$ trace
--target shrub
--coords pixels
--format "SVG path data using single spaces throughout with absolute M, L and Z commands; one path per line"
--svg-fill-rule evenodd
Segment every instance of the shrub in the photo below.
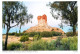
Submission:
M 47 42 L 42 40 L 37 40 L 39 41 L 35 41 L 29 44 L 28 46 L 28 50 L 46 50 L 48 43 Z
M 37 35 L 36 34 L 33 38 L 34 41 L 42 39 L 41 38 L 41 36 Z
M 51 32 L 43 31 L 45 32 L 41 32 L 40 35 L 40 36 L 45 37 L 52 37 L 52 33 Z
M 62 48 L 61 39 L 63 38 L 59 37 L 58 38 L 54 43 L 55 50 L 60 50 L 64 48 Z
M 64 51 L 65 50 L 70 50 L 70 46 L 69 39 L 67 38 L 63 38 L 61 41 L 61 43 Z
M 62 34 L 63 33 L 52 31 L 52 36 L 61 36 Z
M 28 46 L 28 50 L 77 50 L 77 36 L 75 37 L 76 36 L 72 37 L 64 38 L 59 37 L 55 42 L 54 40 L 50 42 L 45 41 L 41 40 L 35 41 L 29 44 Z
M 66 34 L 69 38 L 69 36 L 73 36 L 73 32 L 67 32 Z
M 17 33 L 15 32 L 11 33 L 8 33 L 8 35 L 15 35 Z
M 77 37 L 74 36 L 74 37 L 63 38 L 61 41 L 63 49 L 64 50 L 77 50 Z
M 15 50 L 20 49 L 21 46 L 22 48 L 22 44 L 20 43 L 10 43 L 10 45 L 9 43 L 7 47 L 9 51 L 10 50 Z
M 47 47 L 46 49 L 49 50 L 55 50 L 54 43 L 56 42 L 53 40 L 50 42 L 48 42 Z
M 21 36 L 21 34 L 20 33 L 16 33 L 15 36 Z
M 26 34 L 26 36 L 21 36 L 20 39 L 21 42 L 24 42 L 29 40 L 29 38 Z
M 70 50 L 77 50 L 78 42 L 77 37 L 75 36 L 71 38 L 69 38 L 70 46 Z
M 28 34 L 31 38 L 32 37 L 37 34 L 36 33 L 36 32 L 31 32 Z

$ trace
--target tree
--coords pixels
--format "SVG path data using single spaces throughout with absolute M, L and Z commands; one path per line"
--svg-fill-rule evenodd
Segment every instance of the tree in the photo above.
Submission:
M 60 17 L 58 16 L 61 16 L 61 25 L 63 27 L 62 21 L 63 22 L 70 25 L 72 28 L 73 26 L 73 35 L 76 35 L 76 31 L 77 23 L 77 1 L 66 1 L 68 2 L 62 1 L 56 1 L 58 2 L 49 3 L 49 4 L 51 11 L 52 16 L 56 19 L 59 19 Z M 57 11 L 57 15 L 54 14 L 54 11 Z
M 4 1 L 2 3 L 2 16 L 3 20 L 2 18 L 3 21 L 3 25 L 2 23 L 4 29 L 6 25 L 7 31 L 6 32 L 5 45 L 5 50 L 7 50 L 7 45 L 8 33 L 10 29 L 16 26 L 21 24 L 21 25 L 25 23 L 25 22 L 28 23 L 32 17 L 29 17 L 34 15 L 29 14 L 31 15 L 28 14 L 25 6 L 23 6 L 21 2 L 15 1 L 17 2 Z M 13 24 L 13 25 L 12 26 L 12 24 Z

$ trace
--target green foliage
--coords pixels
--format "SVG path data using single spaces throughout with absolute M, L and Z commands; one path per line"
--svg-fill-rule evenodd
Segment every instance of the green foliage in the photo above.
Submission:
M 52 36 L 61 36 L 62 34 L 63 33 L 52 31 Z
M 54 43 L 56 42 L 53 40 L 50 42 L 48 42 L 47 47 L 46 49 L 49 50 L 55 50 Z
M 41 38 L 41 36 L 37 35 L 36 34 L 33 38 L 34 41 L 40 40 Z
M 77 36 L 72 37 L 64 38 L 59 37 L 55 42 L 54 40 L 50 42 L 45 41 L 41 40 L 38 40 L 33 42 L 28 45 L 28 50 L 77 50 Z
M 31 32 L 28 34 L 31 38 L 32 37 L 37 34 L 36 33 L 36 32 Z
M 21 33 L 16 33 L 15 36 L 21 36 Z
M 69 36 L 73 36 L 73 32 L 67 32 L 66 34 L 69 38 Z
M 77 50 L 78 46 L 78 41 L 76 36 L 72 37 L 74 38 L 69 38 L 70 46 L 70 50 Z
M 30 40 L 29 39 L 28 35 L 24 36 L 22 36 L 20 37 L 20 41 L 23 42 Z
M 62 1 L 56 1 L 52 3 L 50 1 L 49 5 L 51 10 L 50 14 L 51 12 L 53 18 L 54 17 L 55 19 L 59 19 L 61 16 L 61 22 L 60 27 L 64 28 L 63 27 L 63 23 L 67 24 L 71 24 L 69 25 L 73 27 L 73 35 L 77 34 L 76 33 L 77 23 L 78 16 L 77 12 L 78 14 L 77 7 L 77 1 L 70 1 L 66 2 Z M 54 12 L 55 11 L 57 12 L 56 16 Z
M 26 7 L 20 2 L 17 1 L 15 2 L 14 0 L 12 3 L 11 1 L 4 1 L 2 2 L 2 25 L 4 29 L 6 25 L 6 29 L 8 30 L 6 31 L 6 37 L 8 37 L 8 33 L 10 29 L 12 28 L 19 25 L 23 25 L 25 22 L 27 23 L 30 22 L 30 19 L 32 19 L 33 15 L 27 13 L 27 10 Z M 6 41 L 5 41 L 5 50 L 7 50 L 7 40 L 8 40 L 8 38 L 6 38 Z M 13 26 L 10 25 L 13 24 Z M 25 17 L 26 16 L 26 17 Z M 16 23 L 16 24 L 15 23 Z M 15 25 L 14 24 L 15 24 Z
M 52 37 L 52 33 L 47 31 L 44 31 L 40 33 L 40 36 L 45 37 Z
M 68 36 L 73 36 L 73 32 L 68 32 L 67 31 L 66 36 L 70 37 Z M 77 36 L 78 35 L 77 31 L 75 35 Z
M 69 39 L 67 38 L 63 38 L 61 41 L 62 47 L 63 49 L 61 50 L 70 50 L 70 46 Z
M 28 50 L 46 50 L 47 46 L 45 45 L 49 44 L 47 42 L 42 40 L 37 40 L 39 41 L 35 41 L 28 45 Z
M 11 33 L 8 33 L 8 35 L 15 35 L 17 33 L 15 32 Z
M 9 51 L 10 50 L 15 50 L 20 49 L 21 46 L 22 48 L 22 44 L 20 43 L 10 43 L 10 45 L 9 43 L 7 47 Z
M 64 48 L 62 48 L 61 39 L 63 38 L 59 37 L 58 38 L 54 43 L 54 46 L 56 50 L 60 50 Z

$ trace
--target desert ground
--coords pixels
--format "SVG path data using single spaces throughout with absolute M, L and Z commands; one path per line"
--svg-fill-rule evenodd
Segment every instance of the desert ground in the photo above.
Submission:
M 8 38 L 8 43 L 15 42 L 20 42 L 20 37 L 14 36 L 9 35 Z M 56 40 L 59 36 L 56 36 L 52 37 L 42 37 L 41 39 L 48 41 Z M 29 41 L 26 41 L 26 43 L 31 42 L 33 41 L 33 37 L 29 37 Z M 6 35 L 3 35 L 2 38 L 3 41 L 5 41 L 5 39 Z M 66 37 L 65 35 L 64 38 Z M 63 37 L 62 35 L 61 37 Z

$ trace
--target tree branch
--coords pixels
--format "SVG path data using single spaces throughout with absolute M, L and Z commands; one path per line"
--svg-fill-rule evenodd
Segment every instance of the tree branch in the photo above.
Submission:
M 14 26 L 10 26 L 10 28 L 14 27 L 18 25 L 20 21 L 15 25 Z
M 8 23 L 3 23 L 8 26 L 9 26 Z

